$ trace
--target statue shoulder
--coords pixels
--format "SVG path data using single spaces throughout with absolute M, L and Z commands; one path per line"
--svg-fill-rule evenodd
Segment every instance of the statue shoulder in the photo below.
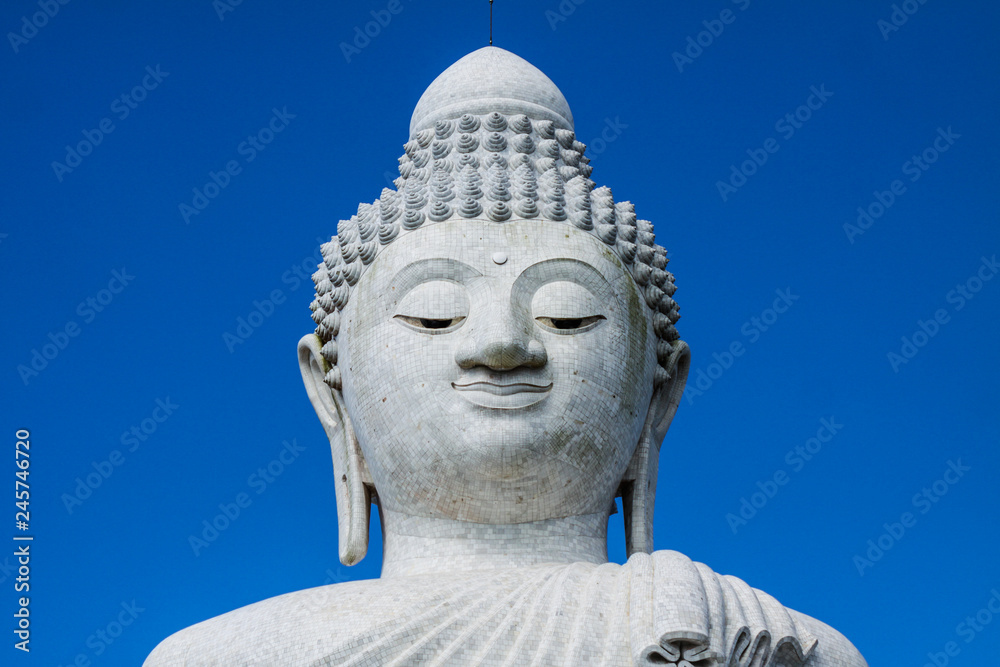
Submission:
M 253 664 L 263 656 L 283 654 L 287 646 L 316 647 L 339 640 L 338 629 L 351 627 L 350 619 L 363 607 L 365 594 L 377 580 L 367 580 L 336 584 L 298 591 L 257 602 L 185 628 L 164 639 L 145 660 L 143 667 L 192 667 L 222 664 Z M 300 659 L 308 663 L 308 656 L 303 654 Z
M 827 624 L 800 612 L 790 609 L 789 614 L 818 640 L 817 647 L 805 667 L 868 667 L 868 664 L 856 647 L 841 633 Z
M 768 594 L 731 575 L 719 575 L 702 563 L 696 563 L 675 551 L 657 551 L 650 555 L 633 555 L 629 560 L 633 593 L 641 597 L 650 595 L 655 602 L 652 607 L 652 623 L 642 623 L 643 633 L 659 640 L 658 645 L 651 642 L 647 652 L 657 654 L 662 646 L 667 658 L 684 651 L 703 658 L 709 656 L 728 664 L 750 658 L 753 663 L 771 661 L 803 667 L 867 667 L 867 663 L 853 645 L 839 632 L 818 620 L 787 607 Z M 645 605 L 634 606 L 641 612 Z

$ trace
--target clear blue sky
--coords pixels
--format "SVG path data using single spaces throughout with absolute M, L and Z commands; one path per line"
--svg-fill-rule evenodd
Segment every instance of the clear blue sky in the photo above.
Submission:
M 1000 586 L 997 385 L 1000 298 L 998 208 L 998 6 L 990 2 L 904 2 L 894 25 L 892 2 L 570 2 L 496 0 L 495 43 L 531 61 L 554 80 L 572 106 L 580 139 L 591 146 L 595 181 L 634 203 L 671 254 L 683 316 L 678 327 L 694 354 L 690 389 L 663 448 L 655 541 L 736 576 L 844 632 L 874 665 L 922 665 L 954 641 L 952 665 L 993 665 L 1000 650 L 1000 617 L 984 610 Z M 376 199 L 403 148 L 412 107 L 427 84 L 450 63 L 487 42 L 487 2 L 400 2 L 388 23 L 356 53 L 341 47 L 390 3 L 381 0 L 347 3 L 248 0 L 220 14 L 211 1 L 111 3 L 70 2 L 29 28 L 37 1 L 11 0 L 0 9 L 4 175 L 0 198 L 0 295 L 4 316 L 3 374 L 4 554 L 13 552 L 15 431 L 31 430 L 31 656 L 13 650 L 14 575 L 0 556 L 3 664 L 136 665 L 165 636 L 190 624 L 271 596 L 338 580 L 378 576 L 380 546 L 376 527 L 368 559 L 351 569 L 338 566 L 333 481 L 328 447 L 301 385 L 293 348 L 311 327 L 309 274 L 318 238 L 327 239 L 360 202 Z M 196 556 L 188 540 L 243 492 L 252 502 Z M 88 497 L 66 507 L 81 478 L 113 470 Z M 619 516 L 612 518 L 612 558 L 624 558 Z M 212 173 L 224 184 L 210 200 L 194 201 Z M 271 124 L 280 130 L 257 148 L 246 141 Z M 239 317 L 259 324 L 236 344 Z M 186 217 L 179 205 L 204 206 Z

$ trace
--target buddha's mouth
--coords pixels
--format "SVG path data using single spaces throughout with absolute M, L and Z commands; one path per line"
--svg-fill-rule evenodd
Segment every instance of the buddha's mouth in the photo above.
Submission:
M 552 386 L 552 382 L 545 386 L 526 383 L 519 383 L 501 384 L 490 382 L 483 382 L 479 381 L 466 384 L 452 383 L 453 388 L 460 391 L 482 391 L 496 395 L 503 396 L 507 396 L 518 393 L 543 393 L 549 391 Z
M 472 403 L 483 407 L 495 409 L 512 409 L 523 408 L 536 403 L 544 399 L 553 386 L 551 382 L 545 385 L 523 382 L 505 382 L 478 380 L 474 381 L 453 382 L 452 387 L 465 399 Z

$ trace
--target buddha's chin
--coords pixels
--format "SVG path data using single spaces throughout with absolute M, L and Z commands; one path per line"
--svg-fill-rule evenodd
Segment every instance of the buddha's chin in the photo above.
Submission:
M 513 433 L 503 433 L 505 437 L 480 439 L 473 443 L 452 442 L 453 446 L 438 449 L 433 456 L 416 457 L 410 456 L 395 462 L 394 469 L 371 470 L 383 501 L 394 496 L 393 508 L 403 512 L 478 523 L 518 523 L 606 511 L 627 462 L 623 457 L 617 462 L 605 461 L 600 470 L 589 470 L 560 456 L 566 455 L 565 442 L 542 442 L 515 438 Z M 606 475 L 614 467 L 621 468 L 621 474 Z M 380 481 L 394 487 L 383 492 Z

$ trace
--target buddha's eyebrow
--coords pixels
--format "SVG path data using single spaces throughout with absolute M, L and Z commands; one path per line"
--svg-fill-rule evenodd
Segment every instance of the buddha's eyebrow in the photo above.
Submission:
M 599 270 L 587 262 L 572 258 L 556 258 L 539 262 L 528 267 L 519 275 L 514 284 L 514 291 L 526 297 L 530 296 L 543 284 L 555 281 L 565 281 L 575 283 L 587 289 L 598 298 L 615 298 L 612 286 Z
M 415 261 L 402 268 L 393 278 L 391 284 L 400 297 L 413 288 L 420 284 L 434 280 L 445 280 L 463 283 L 474 277 L 478 277 L 483 274 L 471 266 L 453 258 L 429 258 Z

